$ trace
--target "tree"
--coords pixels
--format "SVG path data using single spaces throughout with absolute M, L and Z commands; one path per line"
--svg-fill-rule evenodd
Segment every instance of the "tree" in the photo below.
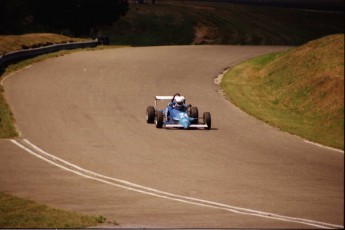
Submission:
M 31 16 L 30 18 L 31 13 L 28 6 L 27 2 L 24 0 L 0 0 L 0 34 L 16 34 L 21 32 L 27 25 L 31 23 Z

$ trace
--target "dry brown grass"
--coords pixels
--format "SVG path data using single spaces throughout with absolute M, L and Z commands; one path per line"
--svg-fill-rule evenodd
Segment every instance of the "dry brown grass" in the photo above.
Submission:
M 81 41 L 84 39 L 77 38 L 73 38 L 62 35 L 57 34 L 43 33 L 32 33 L 34 34 L 16 35 L 0 35 L 0 54 L 4 54 L 12 51 L 30 48 L 34 48 L 36 47 L 49 45 L 53 44 L 71 42 Z

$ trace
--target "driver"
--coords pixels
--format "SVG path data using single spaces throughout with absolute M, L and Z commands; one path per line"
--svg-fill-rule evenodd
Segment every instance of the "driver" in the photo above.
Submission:
M 186 112 L 188 108 L 184 103 L 185 103 L 185 98 L 179 94 L 175 94 L 171 101 L 168 105 L 165 111 L 166 116 L 168 121 L 170 120 L 169 117 L 172 112 L 174 115 L 174 110 L 177 110 L 182 112 Z
M 173 103 L 173 108 L 174 108 L 182 112 L 185 112 L 187 110 L 187 106 L 184 104 L 185 100 L 186 99 L 182 96 L 176 96 L 175 98 L 175 102 L 173 102 L 174 104 Z

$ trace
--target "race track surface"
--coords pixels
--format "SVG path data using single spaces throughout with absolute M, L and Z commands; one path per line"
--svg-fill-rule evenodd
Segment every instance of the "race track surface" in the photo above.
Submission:
M 226 68 L 248 58 L 269 52 L 281 50 L 287 47 L 223 46 L 173 46 L 167 47 L 125 48 L 91 51 L 82 51 L 37 63 L 7 78 L 4 83 L 6 97 L 16 118 L 16 125 L 22 136 L 17 140 L 0 140 L 0 190 L 44 203 L 53 207 L 80 212 L 86 214 L 103 215 L 110 221 L 116 221 L 120 227 L 250 228 L 307 228 L 324 227 L 341 228 L 344 224 L 344 153 L 336 150 L 325 148 L 306 142 L 302 139 L 280 131 L 265 124 L 246 114 L 224 99 L 213 82 L 214 78 Z M 185 96 L 188 103 L 198 107 L 200 115 L 207 110 L 212 116 L 212 130 L 201 130 L 157 129 L 144 121 L 147 105 L 153 105 L 154 95 L 172 95 L 178 92 Z

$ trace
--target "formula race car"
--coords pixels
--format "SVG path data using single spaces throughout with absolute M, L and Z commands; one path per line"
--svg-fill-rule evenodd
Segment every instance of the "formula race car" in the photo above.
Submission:
M 211 129 L 211 116 L 209 112 L 204 112 L 202 117 L 199 117 L 198 108 L 190 105 L 186 105 L 186 99 L 178 93 L 173 96 L 155 96 L 154 106 L 148 106 L 146 113 L 146 119 L 147 123 L 155 123 L 156 128 L 168 127 L 175 128 L 182 128 L 186 129 L 193 128 L 200 128 Z M 170 101 L 166 107 L 162 110 L 157 109 L 158 102 L 163 100 L 164 101 Z M 201 122 L 198 121 L 201 120 Z

